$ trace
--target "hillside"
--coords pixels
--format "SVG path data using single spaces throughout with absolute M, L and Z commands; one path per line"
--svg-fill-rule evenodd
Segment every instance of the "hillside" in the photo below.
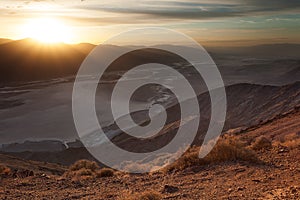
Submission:
M 260 136 L 265 136 L 271 143 L 272 147 L 255 150 L 255 154 L 259 158 L 260 162 L 242 161 L 237 160 L 218 163 L 212 163 L 208 165 L 193 165 L 184 169 L 170 173 L 162 172 L 140 175 L 126 174 L 118 172 L 113 177 L 99 178 L 85 176 L 75 181 L 53 175 L 45 177 L 40 175 L 24 178 L 5 178 L 0 181 L 0 198 L 9 198 L 9 199 L 21 197 L 25 199 L 39 199 L 43 198 L 50 199 L 77 199 L 81 198 L 92 199 L 143 199 L 138 196 L 147 192 L 157 195 L 158 199 L 238 199 L 293 199 L 295 200 L 300 198 L 300 168 L 298 162 L 300 158 L 300 113 L 299 109 L 291 113 L 254 127 L 239 134 L 227 134 L 226 136 L 236 141 L 240 141 L 249 147 L 253 146 Z M 32 162 L 24 161 L 19 166 L 26 165 L 32 165 Z
M 34 161 L 26 160 L 7 155 L 1 154 L 0 155 L 0 164 L 8 167 L 14 172 L 19 173 L 17 172 L 23 173 L 21 172 L 32 171 L 34 175 L 35 174 L 39 174 L 39 175 L 43 174 L 52 175 L 61 175 L 66 169 L 66 168 L 60 165 L 49 163 Z

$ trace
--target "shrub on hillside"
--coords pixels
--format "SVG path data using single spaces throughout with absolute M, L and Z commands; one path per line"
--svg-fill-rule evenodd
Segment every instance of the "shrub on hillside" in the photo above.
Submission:
M 77 180 L 95 178 L 96 176 L 96 172 L 99 168 L 98 164 L 96 162 L 87 160 L 79 160 L 69 167 L 68 171 L 65 172 L 64 176 L 73 180 Z
M 199 165 L 204 165 L 213 164 L 230 161 L 236 161 L 238 160 L 243 161 L 256 162 L 255 163 L 259 161 L 255 154 L 252 150 L 247 148 L 242 144 L 230 139 L 220 139 L 209 154 L 205 157 L 201 159 L 198 157 L 200 148 L 198 147 L 193 147 L 188 150 L 184 155 L 175 162 L 164 169 L 165 171 L 182 170 L 188 167 Z
M 300 138 L 297 139 L 289 140 L 288 140 L 282 143 L 282 145 L 287 147 L 291 149 L 298 148 L 300 148 Z
M 257 138 L 256 139 L 252 145 L 251 146 L 252 149 L 255 150 L 271 149 L 272 147 L 272 142 L 270 140 L 263 136 Z
M 6 166 L 2 165 L 0 165 L 0 176 L 7 176 L 11 174 L 11 169 Z
M 106 168 L 100 169 L 99 170 L 99 166 L 96 162 L 87 160 L 79 160 L 69 167 L 69 169 L 64 175 L 65 177 L 70 178 L 73 180 L 78 180 L 95 178 L 104 177 L 110 177 L 114 175 L 114 171 L 111 169 Z
M 277 145 L 281 145 L 287 147 L 291 149 L 298 148 L 300 148 L 300 133 L 298 132 L 299 133 L 294 133 L 286 135 L 279 139 L 281 140 L 274 143 L 275 147 Z
M 70 166 L 69 170 L 72 171 L 76 171 L 82 169 L 88 169 L 92 171 L 95 171 L 100 168 L 99 167 L 97 163 L 93 161 L 85 160 L 80 160 L 74 163 L 74 164 Z
M 106 168 L 104 168 L 99 170 L 95 173 L 97 173 L 97 177 L 110 177 L 114 176 L 114 171 L 112 169 Z

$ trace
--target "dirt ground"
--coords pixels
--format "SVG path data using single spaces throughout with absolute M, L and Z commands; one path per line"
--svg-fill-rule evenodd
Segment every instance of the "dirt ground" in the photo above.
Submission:
M 203 166 L 194 166 L 181 171 L 169 173 L 157 172 L 152 174 L 136 175 L 117 172 L 113 177 L 97 178 L 79 181 L 73 181 L 58 175 L 53 175 L 37 174 L 33 176 L 25 178 L 2 178 L 0 182 L 0 199 L 119 199 L 124 199 L 131 195 L 142 193 L 146 191 L 154 191 L 159 193 L 162 199 L 239 199 L 300 199 L 300 144 L 292 141 L 297 141 L 300 131 L 300 112 L 281 118 L 239 134 L 235 137 L 239 140 L 249 142 L 262 135 L 264 135 L 272 141 L 273 147 L 270 149 L 266 149 L 255 151 L 259 158 L 264 163 L 256 164 L 243 161 L 237 162 L 228 162 Z

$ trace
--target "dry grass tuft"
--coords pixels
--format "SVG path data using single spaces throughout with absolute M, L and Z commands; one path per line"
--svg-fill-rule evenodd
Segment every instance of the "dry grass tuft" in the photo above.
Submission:
M 204 158 L 201 159 L 198 157 L 200 148 L 198 147 L 192 147 L 178 160 L 164 169 L 165 172 L 168 172 L 176 170 L 182 170 L 189 167 L 194 166 L 202 165 L 215 164 L 230 161 L 236 161 L 238 160 L 243 161 L 247 161 L 255 163 L 259 163 L 259 160 L 254 152 L 250 149 L 249 149 L 243 144 L 230 139 L 220 139 L 209 154 Z
M 104 168 L 99 170 L 95 173 L 97 173 L 97 177 L 110 177 L 114 176 L 114 170 L 108 168 Z
M 100 169 L 98 164 L 96 162 L 87 160 L 79 160 L 69 167 L 69 170 L 63 175 L 67 178 L 70 178 L 75 181 L 98 178 L 103 177 L 110 177 L 114 175 L 114 171 L 111 169 L 106 168 Z
M 98 164 L 97 163 L 93 161 L 83 160 L 79 160 L 69 167 L 69 170 L 63 175 L 67 178 L 71 178 L 73 180 L 77 180 L 75 181 L 89 179 L 97 177 L 96 176 L 96 172 L 99 168 Z
M 271 149 L 272 147 L 272 142 L 270 140 L 263 136 L 260 137 L 259 136 L 251 146 L 252 149 L 255 150 Z
M 80 160 L 74 163 L 74 164 L 70 166 L 69 170 L 72 171 L 77 171 L 81 169 L 88 169 L 92 171 L 95 171 L 100 168 L 99 167 L 97 163 L 93 161 L 85 160 Z
M 287 147 L 291 149 L 298 148 L 300 148 L 300 138 L 297 139 L 286 141 L 283 143 L 282 144 L 282 145 Z
M 7 176 L 11 174 L 11 169 L 6 166 L 2 165 L 0 165 L 0 176 Z
M 274 143 L 275 147 L 277 145 L 281 145 L 287 147 L 291 149 L 298 148 L 300 148 L 300 134 L 298 133 L 294 133 L 287 135 L 280 139 L 280 141 Z

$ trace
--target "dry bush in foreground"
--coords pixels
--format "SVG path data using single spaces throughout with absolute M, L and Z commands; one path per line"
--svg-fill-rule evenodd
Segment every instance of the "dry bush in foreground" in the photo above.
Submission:
M 117 199 L 121 200 L 159 200 L 163 199 L 161 194 L 157 192 L 153 191 L 147 191 L 149 192 L 145 192 L 138 194 L 133 194 L 127 193 L 123 195 L 121 195 L 123 196 Z
M 99 168 L 98 164 L 97 163 L 93 161 L 83 160 L 79 160 L 69 167 L 69 170 L 65 172 L 64 176 L 73 180 L 80 180 L 94 178 L 96 177 L 96 172 Z
M 114 171 L 111 169 L 105 168 L 101 169 L 100 170 L 98 165 L 96 162 L 87 160 L 79 160 L 69 167 L 69 169 L 64 175 L 65 177 L 70 178 L 73 180 L 81 180 L 94 178 L 99 177 L 110 177 L 114 175 Z
M 272 148 L 272 142 L 270 140 L 263 136 L 256 138 L 255 142 L 251 145 L 251 147 L 253 150 L 257 150 L 270 149 Z
M 7 176 L 11 174 L 11 172 L 10 168 L 7 167 L 3 165 L 0 165 L 0 176 Z
M 282 145 L 287 147 L 291 149 L 298 148 L 300 148 L 300 138 L 297 139 L 286 141 L 283 143 L 282 144 Z
M 167 172 L 175 170 L 182 170 L 188 167 L 199 165 L 203 165 L 214 164 L 229 161 L 236 161 L 238 160 L 243 161 L 247 161 L 256 163 L 260 161 L 252 150 L 247 148 L 242 144 L 235 141 L 231 139 L 220 139 L 209 154 L 205 157 L 199 160 L 199 147 L 192 147 L 178 160 L 164 169 Z
M 278 145 L 281 145 L 287 147 L 291 149 L 298 148 L 300 148 L 300 134 L 298 133 L 295 133 L 287 135 L 285 137 L 281 138 L 281 140 L 277 142 L 275 142 L 274 146 Z
M 82 169 L 88 169 L 92 171 L 94 171 L 98 169 L 99 169 L 99 167 L 97 163 L 93 161 L 85 160 L 80 160 L 74 163 L 74 164 L 70 166 L 69 170 L 72 171 L 76 171 Z
M 114 176 L 114 171 L 112 169 L 106 168 L 104 168 L 99 170 L 95 173 L 97 173 L 97 177 L 110 177 Z

